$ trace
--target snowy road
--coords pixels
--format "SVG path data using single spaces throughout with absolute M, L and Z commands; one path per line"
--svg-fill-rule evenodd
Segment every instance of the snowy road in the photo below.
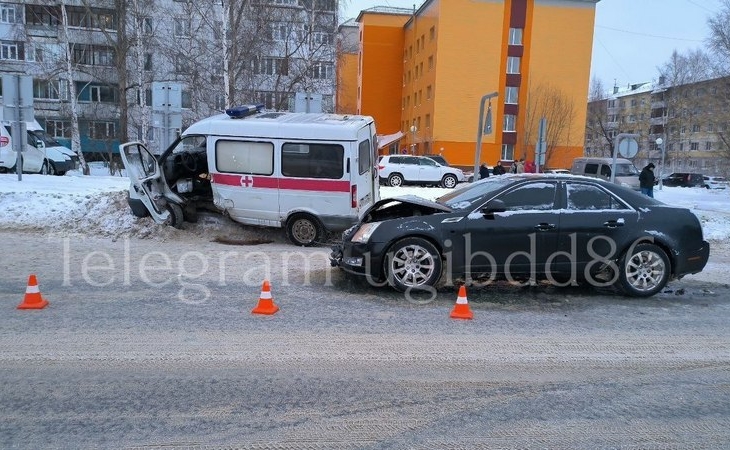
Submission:
M 476 319 L 460 322 L 448 318 L 456 293 L 442 289 L 431 302 L 409 302 L 393 291 L 354 283 L 328 267 L 325 248 L 298 249 L 275 237 L 270 245 L 226 246 L 203 237 L 171 233 L 164 239 L 101 239 L 0 231 L 1 265 L 0 295 L 5 309 L 0 330 L 0 448 L 398 448 L 720 448 L 730 441 L 730 287 L 707 278 L 691 277 L 670 284 L 668 291 L 649 299 L 629 299 L 585 289 L 491 287 L 470 289 L 468 298 Z M 40 290 L 51 306 L 41 311 L 17 311 L 29 272 L 38 273 Z M 270 280 L 279 314 L 265 317 L 251 315 L 264 277 Z

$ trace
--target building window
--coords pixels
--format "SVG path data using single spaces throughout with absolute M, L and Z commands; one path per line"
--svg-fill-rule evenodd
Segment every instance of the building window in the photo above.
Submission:
M 40 5 L 26 5 L 26 25 L 37 25 L 54 27 L 59 25 L 60 21 L 60 11 L 57 9 L 52 9 L 46 6 Z
M 35 79 L 33 81 L 33 97 L 37 99 L 59 99 L 59 81 L 51 81 Z
M 608 108 L 615 108 L 616 104 L 616 100 L 609 100 L 608 103 Z
M 508 57 L 507 62 L 507 73 L 510 74 L 519 74 L 520 72 L 520 58 L 518 57 Z
M 153 67 L 152 62 L 152 54 L 150 53 L 145 53 L 144 62 L 144 70 L 147 71 L 151 71 Z
M 14 41 L 0 41 L 0 59 L 9 60 L 23 60 L 23 43 Z
M 51 136 L 55 138 L 71 138 L 72 131 L 71 128 L 71 124 L 69 121 L 51 120 L 46 120 L 45 125 L 45 129 L 47 133 Z
M 190 91 L 186 90 L 182 90 L 181 93 L 181 108 L 190 109 L 192 109 L 192 95 Z
M 691 151 L 695 151 L 699 150 L 699 143 L 697 142 L 692 142 L 690 145 L 690 149 Z
M 114 122 L 100 121 L 94 121 L 89 123 L 89 137 L 92 139 L 107 139 L 116 137 L 115 124 Z
M 143 35 L 152 35 L 153 33 L 153 25 L 152 18 L 150 17 L 143 17 L 139 19 L 139 25 L 140 33 Z
M 185 74 L 189 73 L 189 60 L 190 58 L 186 55 L 175 55 L 175 72 L 181 74 Z
M 519 88 L 517 87 L 513 87 L 509 86 L 506 88 L 505 97 L 505 103 L 508 104 L 518 104 L 518 94 Z
M 512 132 L 516 131 L 516 117 L 517 116 L 508 114 L 504 116 L 504 120 L 503 131 L 508 132 Z
M 314 79 L 334 79 L 334 67 L 331 63 L 320 62 L 318 63 L 314 63 L 310 70 L 310 77 Z
M 426 114 L 425 119 L 425 124 L 427 129 L 430 129 L 431 127 L 431 116 L 430 114 Z
M 512 144 L 503 144 L 502 147 L 502 153 L 501 160 L 506 161 L 514 160 L 514 145 Z
M 709 141 L 705 143 L 705 150 L 708 151 L 712 151 L 712 142 Z
M 432 42 L 435 38 L 435 26 L 432 26 L 429 31 L 429 38 Z
M 0 23 L 14 24 L 23 22 L 22 17 L 22 12 L 21 5 L 16 4 L 4 3 L 0 3 Z
M 429 56 L 428 61 L 428 67 L 429 71 L 433 70 L 434 66 L 434 60 L 433 56 Z
M 175 18 L 174 25 L 174 36 L 179 37 L 191 37 L 191 23 L 190 19 L 182 18 Z
M 432 86 L 428 86 L 426 90 L 427 92 L 427 100 L 430 100 L 432 97 Z
M 522 40 L 523 30 L 520 28 L 510 28 L 509 33 L 509 45 L 522 45 Z
M 700 132 L 701 130 L 701 128 L 699 124 L 694 124 L 696 125 L 693 125 L 692 131 L 695 132 Z
M 280 58 L 261 58 L 253 61 L 255 74 L 266 75 L 288 75 L 288 64 L 287 60 Z
M 115 61 L 115 52 L 114 47 L 77 44 L 68 44 L 71 46 L 72 60 L 74 64 L 102 66 L 113 66 Z
M 333 43 L 333 38 L 332 34 L 325 32 L 313 32 L 312 35 L 312 45 L 329 45 Z

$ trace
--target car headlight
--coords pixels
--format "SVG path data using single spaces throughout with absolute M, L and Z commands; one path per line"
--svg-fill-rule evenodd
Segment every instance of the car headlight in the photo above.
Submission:
M 360 227 L 356 232 L 351 239 L 351 242 L 358 243 L 364 243 L 368 242 L 370 238 L 380 224 L 380 222 L 374 222 L 372 223 L 366 223 L 360 226 Z

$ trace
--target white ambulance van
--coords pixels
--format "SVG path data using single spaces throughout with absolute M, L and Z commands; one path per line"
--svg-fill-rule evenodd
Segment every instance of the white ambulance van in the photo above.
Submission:
M 226 214 L 239 223 L 271 227 L 285 227 L 288 237 L 294 244 L 306 246 L 322 243 L 328 232 L 342 231 L 353 225 L 372 204 L 380 199 L 376 159 L 377 148 L 375 124 L 373 117 L 310 113 L 264 112 L 261 104 L 228 109 L 225 114 L 208 118 L 193 124 L 165 151 L 156 158 L 140 141 L 120 145 L 120 153 L 130 181 L 129 205 L 136 216 L 151 215 L 156 222 L 180 227 L 184 220 L 195 221 L 198 209 L 212 209 Z
M 23 173 L 36 173 L 56 175 L 63 175 L 69 170 L 77 168 L 78 164 L 78 158 L 74 159 L 71 155 L 73 152 L 56 141 L 45 133 L 41 126 L 35 121 L 26 122 L 27 136 L 27 144 L 23 154 Z M 0 116 L 0 172 L 16 171 L 17 155 L 12 141 L 11 130 L 11 122 L 3 121 Z

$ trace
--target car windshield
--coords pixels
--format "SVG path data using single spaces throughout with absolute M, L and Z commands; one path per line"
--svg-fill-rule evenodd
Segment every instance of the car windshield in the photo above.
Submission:
M 633 164 L 627 164 L 616 164 L 616 177 L 638 176 L 639 172 Z
M 483 198 L 502 189 L 502 188 L 515 181 L 513 177 L 499 176 L 501 177 L 490 177 L 467 185 L 436 199 L 437 203 L 443 204 L 455 210 L 469 210 L 481 203 Z
M 43 142 L 46 147 L 56 147 L 61 146 L 61 144 L 42 130 L 36 130 L 30 131 L 29 129 L 28 133 L 33 135 L 39 140 Z

